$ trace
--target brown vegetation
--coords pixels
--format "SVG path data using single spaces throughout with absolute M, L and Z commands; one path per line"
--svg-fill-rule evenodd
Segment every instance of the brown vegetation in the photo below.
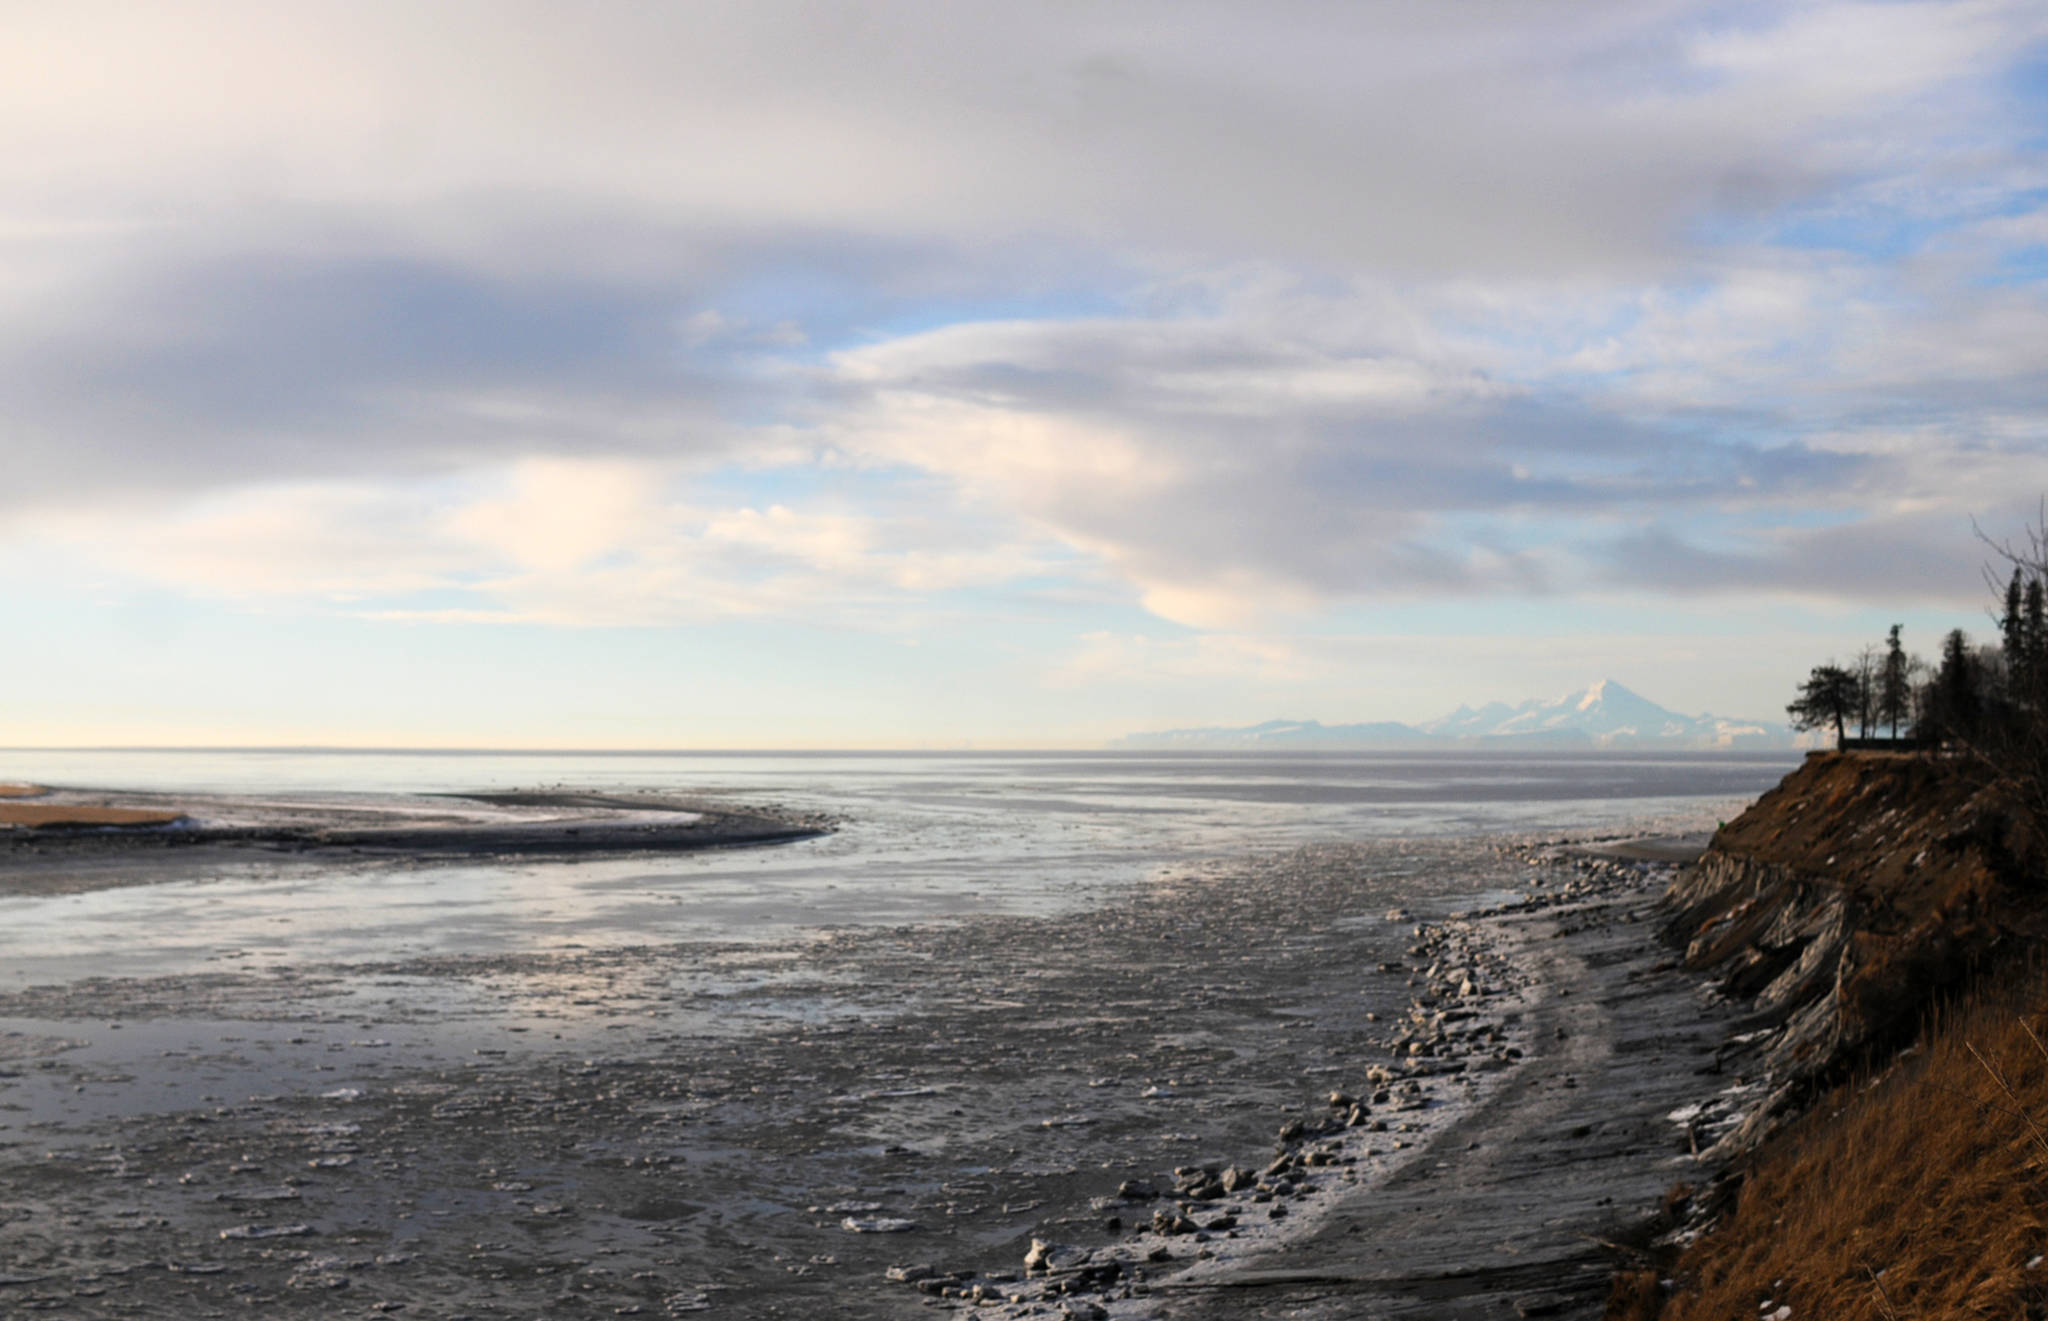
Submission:
M 40 797 L 50 792 L 45 788 L 37 785 L 21 783 L 0 783 L 0 799 L 10 799 Z
M 2048 1207 L 2048 979 L 2035 973 L 2022 994 L 1989 997 L 1943 1017 L 1923 1045 L 1879 1077 L 1838 1088 L 1765 1148 L 1748 1169 L 1736 1205 L 1722 1224 L 1684 1253 L 1671 1275 L 1679 1284 L 1658 1313 L 1655 1273 L 1637 1271 L 1618 1283 L 1610 1316 L 1686 1321 L 1758 1316 L 1765 1299 L 1795 1318 L 1888 1321 L 1909 1317 L 2041 1317 L 2048 1310 Z
M 1759 1111 L 1731 1138 L 1736 1178 L 1715 1191 L 1719 1219 L 1676 1259 L 1616 1277 L 1609 1317 L 1671 1321 L 1785 1314 L 1793 1318 L 2047 1317 L 2048 1243 L 2048 963 L 2048 890 L 2035 817 L 1963 758 L 1935 755 L 1816 755 L 1717 836 L 1707 858 L 1674 889 L 1670 935 L 1688 944 L 1688 962 L 1752 1004 L 1777 1033 L 1759 1056 L 1776 1091 L 1777 1118 Z

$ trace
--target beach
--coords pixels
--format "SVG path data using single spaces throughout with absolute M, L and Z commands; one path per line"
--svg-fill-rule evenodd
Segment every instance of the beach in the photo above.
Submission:
M 1583 1314 L 1609 1239 L 1654 1207 L 1686 1135 L 1667 1119 L 1713 1029 L 1641 919 L 1670 863 L 1587 857 L 1600 839 L 1450 832 L 1268 848 L 1148 868 L 1136 882 L 986 911 L 750 928 L 746 938 L 654 940 L 558 938 L 533 948 L 412 949 L 382 958 L 330 941 L 331 957 L 161 958 L 160 970 L 18 979 L 0 994 L 0 1177 L 12 1194 L 0 1237 L 8 1305 L 85 1315 L 186 1316 L 259 1307 L 268 1315 L 540 1316 L 565 1314 L 924 1315 L 936 1304 L 1023 1315 L 1217 1315 L 1264 1308 L 1480 1309 Z M 845 833 L 722 855 L 797 868 L 803 851 L 845 848 Z M 388 883 L 416 888 L 464 872 L 429 860 Z M 205 894 L 208 882 L 189 881 L 112 898 Z M 601 887 L 612 863 L 555 863 Z

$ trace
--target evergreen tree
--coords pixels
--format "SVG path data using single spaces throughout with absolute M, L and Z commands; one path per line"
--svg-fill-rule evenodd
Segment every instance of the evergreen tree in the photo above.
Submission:
M 2013 695 L 2017 706 L 2038 713 L 2048 713 L 2048 619 L 2044 616 L 2044 582 L 2038 573 L 2029 577 L 2023 593 L 2022 614 L 2023 663 L 2016 665 L 2009 662 Z
M 1941 664 L 1925 695 L 1922 732 L 1929 737 L 1942 740 L 1971 740 L 1980 732 L 1983 697 L 1981 665 L 1962 629 L 1954 629 L 1944 638 Z
M 1900 724 L 1911 715 L 1911 667 L 1901 642 L 1902 625 L 1894 624 L 1888 632 L 1885 655 L 1879 677 L 1876 707 L 1879 721 L 1889 725 L 1892 738 L 1897 738 Z
M 1801 730 L 1822 728 L 1832 723 L 1839 748 L 1846 737 L 1845 721 L 1859 711 L 1863 699 L 1858 675 L 1837 665 L 1828 664 L 1815 667 L 1800 688 L 1798 696 L 1786 708 L 1794 727 Z
M 2023 709 L 2030 706 L 2041 659 L 2027 608 L 2027 599 L 2030 587 L 2038 596 L 2039 580 L 2026 574 L 2020 567 L 2015 567 L 2007 584 L 2000 621 L 2002 646 L 2009 698 L 2014 706 Z

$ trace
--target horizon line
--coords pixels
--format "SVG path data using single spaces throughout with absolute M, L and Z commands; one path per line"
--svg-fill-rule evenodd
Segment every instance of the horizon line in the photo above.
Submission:
M 207 753 L 435 756 L 564 756 L 627 757 L 688 756 L 987 755 L 991 754 L 1169 756 L 1324 756 L 1367 753 L 1393 754 L 1485 751 L 1550 755 L 1577 753 L 1637 755 L 1660 753 L 1696 755 L 1735 754 L 1755 755 L 1806 750 L 1714 747 L 1613 747 L 1481 738 L 1443 738 L 1436 746 L 1284 747 L 1130 747 L 1019 745 L 1010 746 L 678 747 L 592 747 L 413 745 L 242 744 L 0 745 L 0 753 Z

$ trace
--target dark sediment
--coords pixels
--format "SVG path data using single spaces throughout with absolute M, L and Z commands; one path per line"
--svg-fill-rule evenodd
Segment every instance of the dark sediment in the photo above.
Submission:
M 1413 1317 L 1598 1316 L 1614 1269 L 1657 1225 L 1658 1200 L 1674 1182 L 1695 1176 L 1699 1139 L 1669 1116 L 1717 1085 L 1716 1053 L 1733 1012 L 1703 1001 L 1697 980 L 1682 973 L 1652 938 L 1665 874 L 1617 869 L 1594 873 L 1575 896 L 1507 909 L 1494 918 L 1526 975 L 1545 990 L 1522 1015 L 1530 1054 L 1480 1106 L 1434 1137 L 1421 1156 L 1387 1180 L 1346 1198 L 1315 1236 L 1289 1244 L 1248 1270 L 1161 1299 L 1161 1316 Z
M 0 1258 L 20 1280 L 0 1286 L 0 1307 L 47 1306 L 66 1315 L 188 1318 L 214 1310 L 311 1317 L 401 1305 L 408 1316 L 599 1314 L 704 1310 L 739 1317 L 925 1315 L 921 1293 L 883 1278 L 889 1266 L 931 1258 L 980 1278 L 1019 1274 L 1034 1236 L 1099 1247 L 1120 1238 L 1091 1204 L 1127 1179 L 1169 1180 L 1172 1167 L 1264 1148 L 1282 1114 L 1316 1110 L 1377 1054 L 1367 1010 L 1406 1000 L 1406 974 L 1374 972 L 1409 937 L 1379 916 L 1411 882 L 1381 878 L 1472 865 L 1471 885 L 1506 884 L 1524 869 L 1484 851 L 1324 849 L 1165 881 L 1081 914 L 846 932 L 791 943 L 675 945 L 68 983 L 1 996 L 0 1127 Z M 917 1227 L 892 1235 L 846 1227 L 897 1219 Z
M 78 821 L 0 829 L 0 894 L 50 894 L 183 879 L 285 856 L 319 865 L 358 856 L 437 861 L 576 857 L 634 853 L 669 853 L 792 842 L 828 832 L 833 823 L 817 816 L 655 795 L 536 792 L 431 796 L 448 805 L 439 815 L 399 811 L 385 804 L 329 799 L 255 803 L 237 796 L 177 795 L 57 790 L 38 795 L 45 811 L 62 811 L 65 803 L 78 805 Z M 110 810 L 129 812 L 159 811 L 178 817 L 172 823 L 113 828 L 95 822 L 90 814 Z

